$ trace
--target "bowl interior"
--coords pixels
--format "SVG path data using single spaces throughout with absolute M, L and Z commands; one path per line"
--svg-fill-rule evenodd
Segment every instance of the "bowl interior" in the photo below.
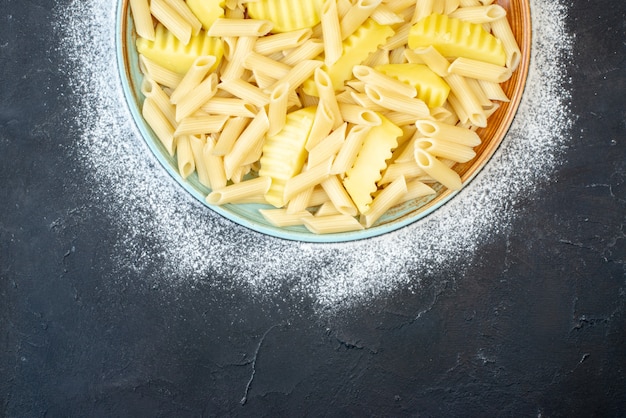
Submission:
M 356 240 L 381 235 L 399 229 L 428 215 L 452 198 L 457 193 L 439 186 L 432 187 L 438 192 L 434 195 L 406 202 L 391 209 L 377 221 L 374 226 L 360 231 L 318 235 L 310 232 L 303 226 L 283 227 L 276 227 L 265 220 L 258 210 L 271 206 L 255 204 L 230 204 L 218 206 L 206 204 L 205 197 L 211 191 L 200 183 L 195 173 L 183 180 L 178 171 L 176 158 L 170 156 L 141 115 L 141 109 L 144 97 L 141 92 L 142 75 L 140 71 L 137 51 L 135 47 L 136 35 L 130 13 L 129 0 L 120 0 L 118 4 L 117 17 L 116 43 L 118 66 L 126 99 L 135 122 L 150 149 L 169 174 L 189 193 L 209 208 L 236 223 L 261 233 L 285 239 L 313 242 L 338 242 Z M 454 168 L 460 175 L 464 186 L 482 169 L 495 152 L 505 136 L 512 122 L 521 99 L 529 67 L 531 36 L 531 28 L 529 0 L 499 0 L 498 4 L 507 10 L 507 14 L 513 33 L 519 44 L 522 54 L 520 66 L 509 80 L 503 84 L 503 89 L 511 101 L 503 104 L 489 119 L 488 126 L 477 131 L 483 142 L 475 149 L 477 156 L 467 163 L 457 164 Z

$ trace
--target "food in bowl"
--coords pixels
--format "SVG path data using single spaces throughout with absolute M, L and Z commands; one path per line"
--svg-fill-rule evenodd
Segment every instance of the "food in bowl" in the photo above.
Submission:
M 194 176 L 204 188 L 207 205 L 260 205 L 258 210 L 266 222 L 277 228 L 304 228 L 314 234 L 336 234 L 375 228 L 396 212 L 402 217 L 419 212 L 434 200 L 462 188 L 490 138 L 480 132 L 494 132 L 490 119 L 521 90 L 504 89 L 520 66 L 524 56 L 507 17 L 507 8 L 490 1 L 455 1 L 321 1 L 233 1 L 131 0 L 129 4 L 136 34 L 136 48 L 141 70 L 142 116 L 169 157 L 175 159 L 182 179 Z

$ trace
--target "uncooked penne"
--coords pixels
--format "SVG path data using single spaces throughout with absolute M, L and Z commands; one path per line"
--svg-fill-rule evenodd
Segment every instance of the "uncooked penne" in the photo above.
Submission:
M 247 198 L 258 196 L 263 196 L 269 188 L 271 184 L 271 178 L 265 176 L 261 176 L 254 179 L 244 181 L 234 184 L 228 185 L 222 188 L 215 190 L 208 194 L 206 198 L 207 203 L 214 205 L 221 205 L 231 203 L 240 202 Z
M 149 40 L 154 41 L 155 35 L 154 27 L 148 0 L 130 0 L 130 6 L 136 31 L 139 36 Z
M 272 29 L 273 25 L 270 21 L 257 19 L 245 19 L 223 18 L 217 18 L 207 32 L 209 36 L 220 37 L 226 37 L 230 36 L 237 37 L 257 37 L 265 35 Z

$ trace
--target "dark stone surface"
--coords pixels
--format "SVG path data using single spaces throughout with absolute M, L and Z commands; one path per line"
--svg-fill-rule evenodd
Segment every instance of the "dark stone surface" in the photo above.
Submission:
M 98 208 L 87 204 L 88 185 L 62 150 L 78 132 L 71 122 L 71 94 L 65 75 L 58 73 L 50 17 L 54 2 L 0 0 L 0 343 L 0 416 L 453 416 L 626 417 L 626 237 L 624 233 L 626 206 L 625 40 L 626 2 L 610 0 L 572 2 L 567 22 L 577 45 L 568 71 L 572 78 L 572 108 L 576 119 L 566 158 L 553 181 L 540 190 L 541 197 L 523 202 L 523 217 L 504 235 L 482 246 L 462 279 L 452 283 L 443 271 L 440 279 L 427 282 L 419 295 L 400 291 L 357 312 L 321 320 L 307 304 L 280 297 L 268 304 L 235 289 L 221 291 L 199 283 L 194 289 L 181 289 L 174 301 L 140 279 L 110 280 L 114 270 L 111 252 L 117 237 Z

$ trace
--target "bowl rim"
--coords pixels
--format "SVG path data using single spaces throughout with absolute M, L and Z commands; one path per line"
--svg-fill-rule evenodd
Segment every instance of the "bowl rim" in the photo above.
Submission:
M 232 204 L 222 206 L 208 204 L 203 193 L 180 175 L 177 169 L 172 166 L 171 157 L 166 155 L 157 145 L 158 141 L 142 116 L 140 110 L 141 103 L 136 100 L 129 62 L 127 31 L 129 12 L 129 0 L 118 0 L 116 9 L 115 46 L 117 68 L 125 98 L 126 105 L 131 113 L 134 124 L 141 134 L 143 141 L 172 178 L 196 200 L 200 201 L 204 206 L 235 223 L 259 233 L 286 240 L 316 243 L 334 243 L 354 241 L 376 237 L 395 231 L 424 219 L 450 201 L 472 181 L 484 168 L 500 146 L 506 136 L 517 113 L 524 92 L 530 65 L 532 34 L 530 7 L 530 0 L 503 0 L 506 4 L 516 3 L 520 9 L 521 22 L 524 28 L 521 38 L 518 42 L 522 54 L 520 63 L 515 73 L 516 81 L 502 121 L 491 136 L 488 144 L 475 158 L 461 177 L 463 185 L 460 190 L 441 190 L 431 199 L 419 207 L 386 222 L 361 230 L 327 234 L 316 234 L 305 230 L 301 231 L 277 227 L 267 223 L 260 223 L 239 214 L 232 210 Z M 245 204 L 249 207 L 270 207 L 266 205 Z

